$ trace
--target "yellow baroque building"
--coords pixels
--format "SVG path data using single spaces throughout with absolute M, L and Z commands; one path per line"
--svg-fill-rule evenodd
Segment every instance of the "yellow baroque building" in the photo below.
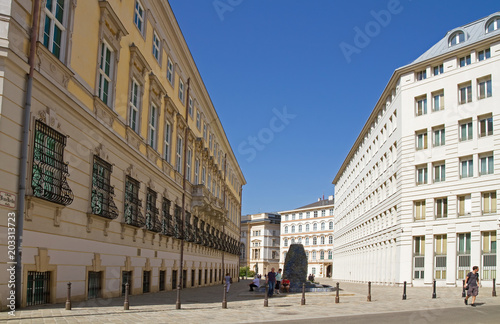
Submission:
M 185 288 L 220 284 L 225 272 L 238 276 L 241 199 L 242 187 L 246 182 L 200 75 L 168 2 L 151 0 L 28 0 L 2 1 L 0 13 L 0 126 L 0 264 L 7 269 L 15 269 L 15 277 L 5 270 L 0 273 L 0 309 L 8 309 L 14 294 L 19 306 L 63 302 L 66 298 L 67 282 L 71 282 L 72 300 L 123 296 L 126 283 L 130 283 L 130 294 L 138 294 L 174 289 L 179 285 Z

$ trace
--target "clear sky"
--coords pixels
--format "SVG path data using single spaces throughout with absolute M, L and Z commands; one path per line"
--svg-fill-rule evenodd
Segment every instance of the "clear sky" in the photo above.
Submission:
M 500 11 L 499 1 L 377 0 L 343 1 L 335 0 L 168 0 L 171 6 L 210 95 L 247 182 L 243 189 L 242 214 L 288 210 L 308 204 L 334 193 L 332 181 L 395 69 L 410 63 L 441 39 L 450 30 Z

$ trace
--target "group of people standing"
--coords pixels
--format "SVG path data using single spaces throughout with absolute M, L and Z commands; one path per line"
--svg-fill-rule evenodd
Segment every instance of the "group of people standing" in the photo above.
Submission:
M 282 269 L 278 269 L 278 270 L 277 274 L 275 271 L 275 270 L 274 266 L 269 273 L 267 275 L 266 280 L 266 284 L 268 284 L 268 297 L 272 297 L 274 292 L 276 292 L 276 294 L 280 294 L 280 287 L 282 288 L 284 292 L 289 292 L 290 285 L 290 281 L 286 278 L 282 278 Z

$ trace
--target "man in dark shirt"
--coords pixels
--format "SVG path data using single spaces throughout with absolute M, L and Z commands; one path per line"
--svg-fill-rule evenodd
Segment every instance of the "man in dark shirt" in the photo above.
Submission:
M 268 285 L 268 296 L 271 297 L 272 297 L 275 287 L 276 281 L 276 277 L 275 268 L 273 267 L 269 273 L 267 275 L 266 282 Z
M 478 294 L 479 275 L 478 273 L 479 269 L 478 266 L 474 266 L 473 271 L 468 274 L 466 278 L 465 285 L 468 286 L 467 295 L 467 296 L 464 301 L 465 305 L 469 304 L 468 303 L 468 298 L 472 296 L 472 302 L 471 306 L 476 307 L 475 303 L 476 297 Z

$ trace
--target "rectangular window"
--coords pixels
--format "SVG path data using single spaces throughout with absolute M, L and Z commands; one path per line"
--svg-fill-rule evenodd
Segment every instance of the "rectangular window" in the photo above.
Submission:
M 157 62 L 160 62 L 160 39 L 155 31 L 153 34 L 153 44 L 152 51 L 153 55 Z
M 460 129 L 460 141 L 465 141 L 474 139 L 473 138 L 473 132 L 472 121 L 468 122 L 464 122 L 460 123 L 459 127 Z
M 178 136 L 177 140 L 176 153 L 176 168 L 177 172 L 182 173 L 182 153 L 183 141 L 182 137 Z
M 192 156 L 192 152 L 191 148 L 188 148 L 187 155 L 187 159 L 186 164 L 187 162 L 186 169 L 186 177 L 187 181 L 191 182 L 191 174 Z
M 482 193 L 482 214 L 496 214 L 497 212 L 497 196 L 496 191 L 491 191 L 493 192 L 486 192 Z
M 425 210 L 426 204 L 425 200 L 422 200 L 418 201 L 414 201 L 414 219 L 417 220 L 425 220 Z
M 188 107 L 188 113 L 191 118 L 193 118 L 193 105 L 194 105 L 192 97 L 189 97 L 188 104 L 189 102 Z
M 488 153 L 485 155 L 480 157 L 480 164 L 479 175 L 483 175 L 492 174 L 494 173 L 494 162 L 493 153 Z
M 196 126 L 198 130 L 201 130 L 201 117 L 199 109 L 196 114 Z
M 45 22 L 43 38 L 43 43 L 45 47 L 59 59 L 61 59 L 62 45 L 64 39 L 63 34 L 66 30 L 65 25 L 66 24 L 65 17 L 65 1 L 61 0 L 56 1 L 52 0 L 53 1 L 47 1 L 44 9 L 45 17 Z
M 424 97 L 416 98 L 416 116 L 420 116 L 426 114 L 427 114 L 427 99 L 425 95 Z
M 200 184 L 199 179 L 199 173 L 200 163 L 199 159 L 196 159 L 195 162 L 195 175 L 194 184 L 196 185 Z
M 433 100 L 433 111 L 437 111 L 444 110 L 444 93 L 445 92 L 441 91 L 432 94 Z
M 464 195 L 458 196 L 458 215 L 461 216 L 470 216 L 471 214 L 471 196 L 469 193 L 468 195 Z
M 482 99 L 491 97 L 492 95 L 492 84 L 491 77 L 486 77 L 488 78 L 479 79 L 478 82 L 478 99 Z
M 427 149 L 427 130 L 423 130 L 425 131 L 420 131 L 416 133 L 416 149 L 418 150 Z
M 326 216 L 326 210 L 322 210 L 321 212 L 321 216 L 323 217 Z
M 421 166 L 417 166 L 416 169 L 416 181 L 417 185 L 426 184 L 427 184 L 428 174 L 427 169 L 427 165 L 423 165 Z
M 425 257 L 425 236 L 418 236 L 413 238 L 413 244 L 414 248 L 413 255 L 413 262 L 414 274 L 413 278 L 416 279 L 424 279 Z
M 493 117 L 490 116 L 490 117 L 481 118 L 479 121 L 479 133 L 480 137 L 490 136 L 493 135 Z
M 473 161 L 472 157 L 465 157 L 467 158 L 462 158 L 460 161 L 460 177 L 462 178 L 466 178 L 473 177 Z
M 111 107 L 111 97 L 113 85 L 112 80 L 113 58 L 114 54 L 112 50 L 108 44 L 102 41 L 100 54 L 99 73 L 99 81 L 98 96 L 107 106 Z
M 169 122 L 166 122 L 165 125 L 165 129 L 164 148 L 164 159 L 168 162 L 170 163 L 170 157 L 171 137 L 171 126 Z
M 471 268 L 471 233 L 463 233 L 458 235 L 457 259 L 457 279 L 461 279 L 461 280 L 465 279 L 467 275 Z
M 469 55 L 459 58 L 459 66 L 462 67 L 466 66 L 471 64 L 471 57 L 472 56 Z
M 94 156 L 92 184 L 91 203 L 92 213 L 110 219 L 115 219 L 118 215 L 118 211 L 113 201 L 114 189 L 110 184 L 110 177 L 112 170 L 112 165 L 103 160 L 97 156 Z
M 313 217 L 318 217 L 318 212 L 316 211 L 313 212 Z
M 459 104 L 464 104 L 468 103 L 472 101 L 472 88 L 471 83 L 467 83 L 465 84 L 459 85 Z
M 482 232 L 482 262 L 483 260 L 482 269 L 482 274 L 483 272 L 482 279 L 485 280 L 491 280 L 496 277 L 496 266 L 497 238 L 496 231 L 492 231 L 488 232 Z
M 447 202 L 447 198 L 437 198 L 439 199 L 435 199 L 435 215 L 436 219 L 443 218 L 447 218 L 447 213 L 448 207 Z
M 71 204 L 73 200 L 73 194 L 67 182 L 68 170 L 68 166 L 63 159 L 64 150 L 66 143 L 67 137 L 48 126 L 39 120 L 36 120 L 35 125 L 33 154 L 32 187 L 34 196 L 40 198 L 65 206 Z
M 434 278 L 437 280 L 442 279 L 446 279 L 446 269 L 447 247 L 447 234 L 441 235 L 435 235 L 434 239 L 435 251 L 435 274 Z
M 167 62 L 167 80 L 168 80 L 170 84 L 174 85 L 174 79 L 173 64 L 170 58 L 169 58 Z
M 201 182 L 204 186 L 206 182 L 206 168 L 204 165 L 202 168 L 202 175 Z
M 426 70 L 421 70 L 423 71 L 420 71 L 416 73 L 416 77 L 417 81 L 423 80 L 426 79 L 427 75 L 426 74 Z
M 442 63 L 441 65 L 440 65 L 433 67 L 433 75 L 436 76 L 443 73 L 444 72 L 443 65 Z
M 140 213 L 141 202 L 139 199 L 139 191 L 140 183 L 136 180 L 128 176 L 127 175 L 125 185 L 125 202 L 124 213 L 125 223 L 137 227 L 141 227 L 145 225 L 145 221 L 143 217 Z
M 139 128 L 140 124 L 139 120 L 140 116 L 140 86 L 138 82 L 134 79 L 132 79 L 131 87 L 130 101 L 129 124 L 130 128 L 137 133 L 139 133 Z
M 434 182 L 441 182 L 445 181 L 445 166 L 444 162 L 434 163 Z
M 433 143 L 435 147 L 445 145 L 445 130 L 444 126 L 439 128 L 434 129 L 433 134 L 434 132 L 434 141 Z
M 178 96 L 180 101 L 184 103 L 184 83 L 181 78 L 180 80 L 179 78 L 179 89 Z
M 148 143 L 152 148 L 156 150 L 157 148 L 157 118 L 158 112 L 157 107 L 153 104 L 151 104 L 150 111 L 149 130 L 149 143 Z
M 478 61 L 482 61 L 491 57 L 491 52 L 489 48 L 478 52 L 477 55 Z
M 138 1 L 136 0 L 134 14 L 134 23 L 139 30 L 141 34 L 144 34 L 144 10 L 142 4 Z

